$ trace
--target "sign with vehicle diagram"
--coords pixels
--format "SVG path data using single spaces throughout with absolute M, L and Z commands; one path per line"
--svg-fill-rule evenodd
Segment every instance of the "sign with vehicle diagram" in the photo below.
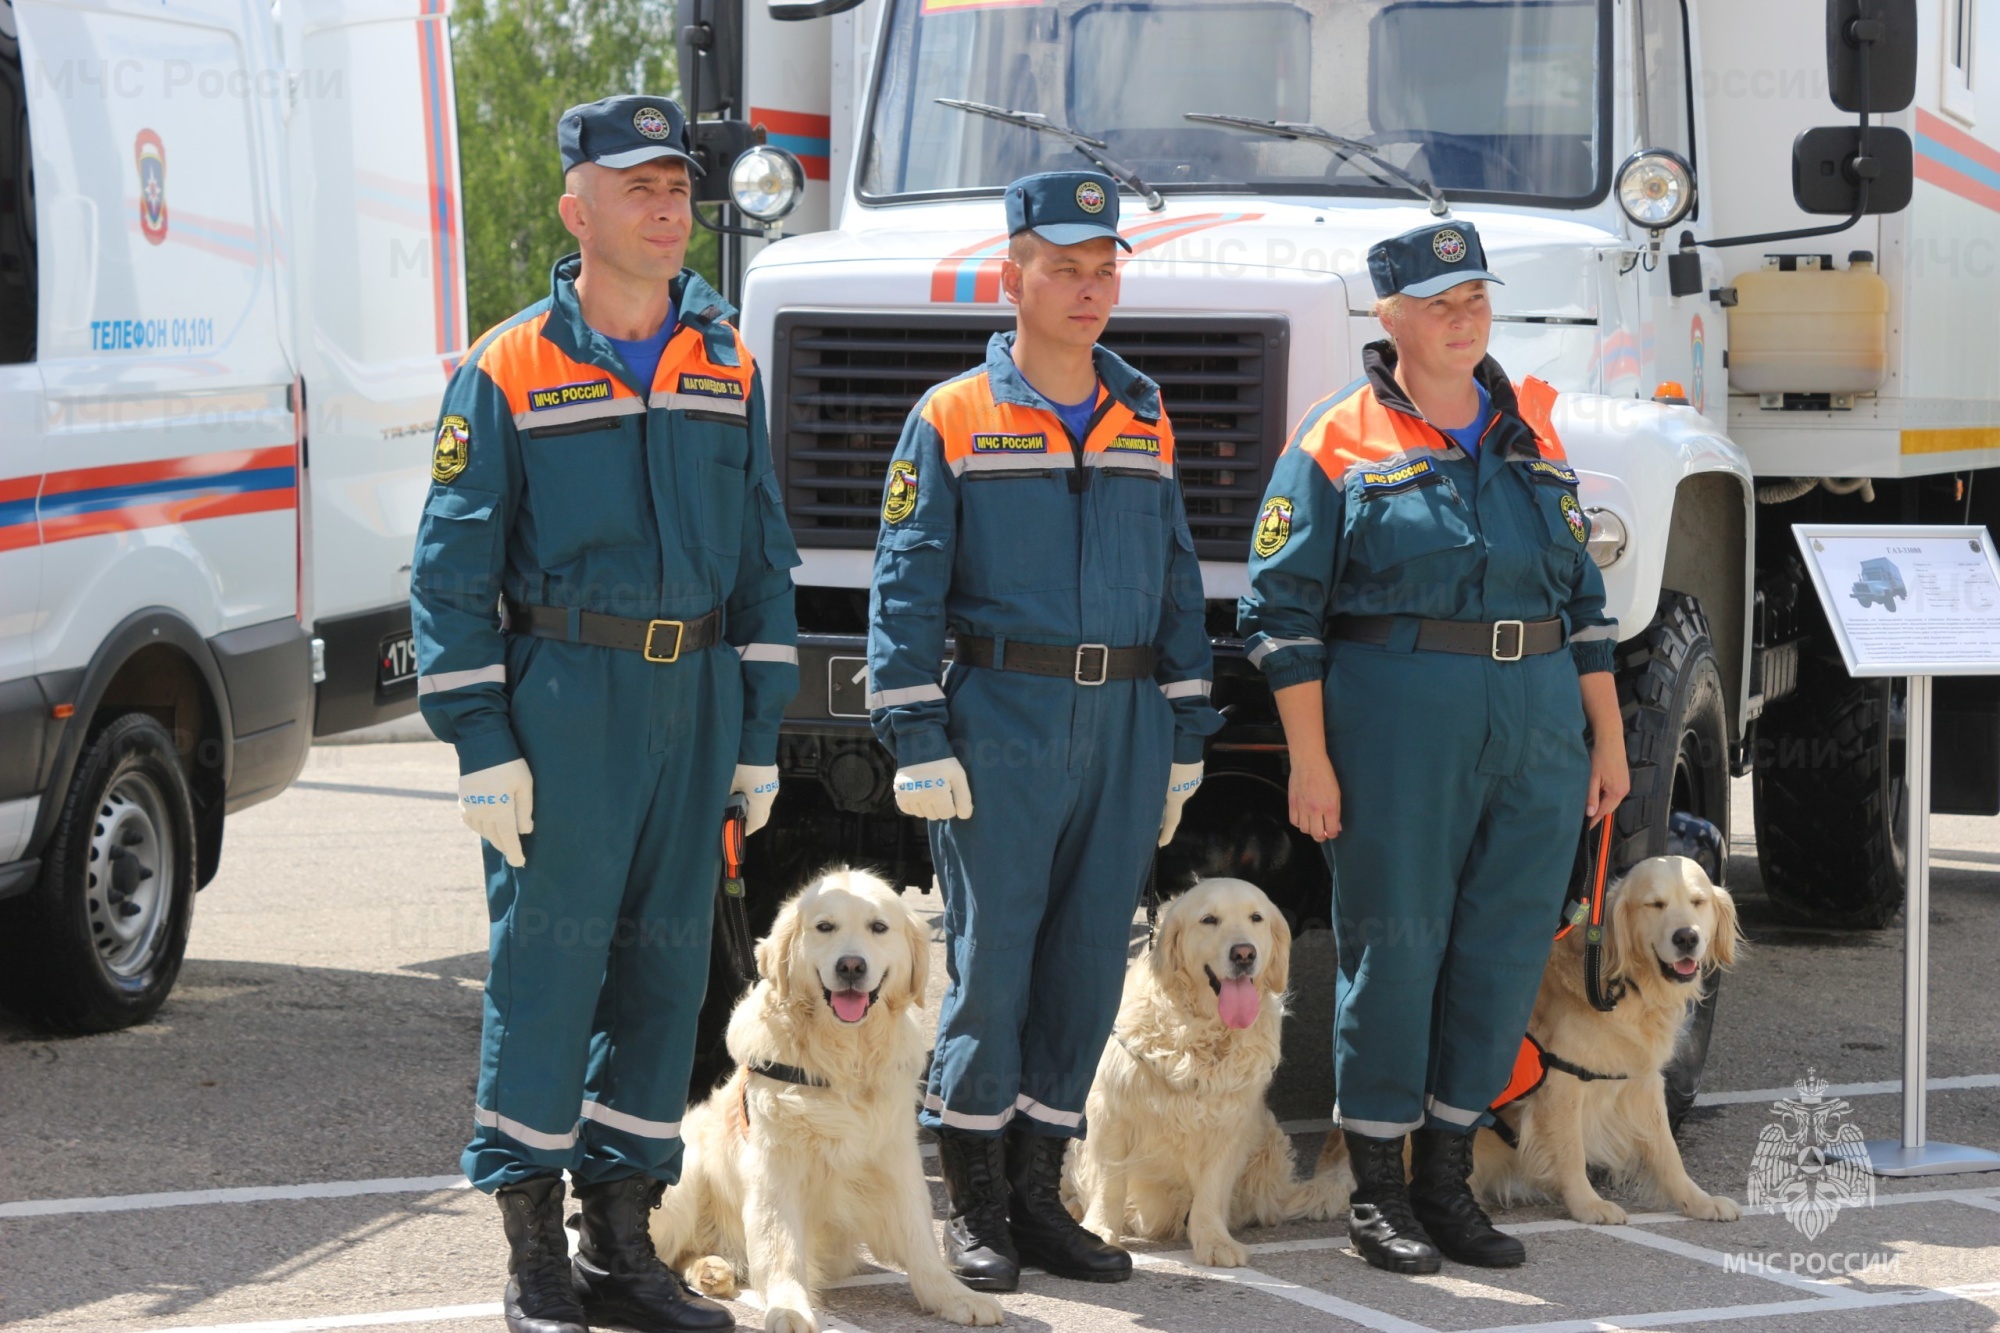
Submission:
M 1850 674 L 1857 677 L 2000 674 L 2000 573 L 1991 536 L 1984 526 L 1902 526 L 1799 524 L 1792 528 Z

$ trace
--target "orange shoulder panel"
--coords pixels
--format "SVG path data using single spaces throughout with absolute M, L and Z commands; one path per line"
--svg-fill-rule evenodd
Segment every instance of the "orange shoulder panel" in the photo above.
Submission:
M 1420 448 L 1427 450 L 1436 446 L 1427 426 L 1404 413 L 1381 406 L 1371 385 L 1365 385 L 1329 407 L 1298 439 L 1298 447 L 1310 455 L 1332 483 L 1340 484 L 1349 468 L 1358 464 L 1373 464 Z
M 518 416 L 530 409 L 530 396 L 533 392 L 586 382 L 609 381 L 611 398 L 637 397 L 618 377 L 601 368 L 573 360 L 541 334 L 547 316 L 522 322 L 497 334 L 479 353 L 477 364 L 503 392 L 511 412 Z
M 1517 404 L 1522 420 L 1534 433 L 1541 456 L 1552 461 L 1566 462 L 1566 454 L 1552 423 L 1552 414 L 1558 395 L 1554 388 L 1538 378 L 1530 377 L 1516 385 Z

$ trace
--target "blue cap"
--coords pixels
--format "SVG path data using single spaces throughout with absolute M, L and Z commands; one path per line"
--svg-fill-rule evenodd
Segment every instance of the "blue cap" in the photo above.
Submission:
M 686 121 L 682 109 L 671 99 L 648 95 L 619 95 L 572 107 L 563 113 L 558 126 L 558 138 L 564 171 L 586 162 L 620 170 L 658 159 L 676 159 L 685 163 L 692 176 L 703 175 L 702 167 L 687 151 Z
M 1502 282 L 1486 268 L 1486 259 L 1478 233 L 1470 223 L 1453 221 L 1427 225 L 1372 246 L 1368 252 L 1369 269 L 1378 298 L 1399 294 L 1422 298 L 1433 296 L 1468 281 Z
M 1119 205 L 1117 185 L 1109 176 L 1093 171 L 1047 172 L 1022 178 L 1009 185 L 1004 198 L 1009 236 L 1028 230 L 1055 245 L 1070 245 L 1097 238 L 1109 238 L 1129 252 L 1133 247 L 1118 233 Z

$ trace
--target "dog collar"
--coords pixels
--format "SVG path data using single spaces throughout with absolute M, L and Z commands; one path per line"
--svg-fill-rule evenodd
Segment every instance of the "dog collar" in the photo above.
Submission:
M 824 1088 L 830 1086 L 826 1080 L 795 1066 L 771 1061 L 755 1060 L 747 1063 L 745 1067 L 749 1073 L 761 1075 L 779 1081 L 801 1086 Z

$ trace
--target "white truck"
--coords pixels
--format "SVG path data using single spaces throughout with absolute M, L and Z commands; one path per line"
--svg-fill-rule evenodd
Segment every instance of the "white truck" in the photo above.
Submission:
M 417 683 L 408 647 L 408 574 L 438 396 L 467 340 L 451 68 L 444 0 L 147 0 L 0 0 L 0 604 L 0 999 L 42 1024 L 79 1032 L 139 1022 L 163 1002 L 179 970 L 196 893 L 217 871 L 226 816 L 281 792 L 301 770 L 311 738 L 413 710 Z
M 866 596 L 884 469 L 908 408 L 926 387 L 977 362 L 989 332 L 1012 324 L 999 292 L 1000 189 L 1015 176 L 1108 158 L 1126 180 L 1122 230 L 1134 245 L 1105 342 L 1163 385 L 1211 610 L 1224 729 L 1162 876 L 1230 867 L 1266 885 L 1298 926 L 1327 918 L 1323 862 L 1285 822 L 1286 755 L 1269 696 L 1233 634 L 1253 519 L 1274 459 L 1305 408 L 1359 375 L 1362 345 L 1379 336 L 1365 249 L 1446 209 L 1478 226 L 1495 271 L 1493 353 L 1512 376 L 1538 375 L 1562 391 L 1557 422 L 1596 528 L 1590 545 L 1624 632 L 1617 665 L 1635 783 L 1617 824 L 1620 863 L 1677 846 L 1727 860 L 1730 776 L 1754 773 L 1758 855 L 1772 901 L 1803 920 L 1848 927 L 1883 926 L 1900 906 L 1901 721 L 1894 687 L 1847 679 L 1795 554 L 1793 521 L 1985 521 L 2000 504 L 2000 80 L 2000 5 L 1991 0 L 1080 0 L 682 0 L 683 61 L 699 54 L 704 109 L 806 157 L 802 192 L 771 171 L 740 171 L 737 213 L 800 231 L 758 250 L 739 280 L 745 330 L 769 385 L 774 454 L 799 548 L 802 689 L 786 729 L 782 807 L 751 853 L 778 878 L 831 852 L 897 865 L 904 882 L 928 882 L 925 841 L 889 800 L 890 762 L 868 733 L 860 677 Z M 1934 809 L 2000 813 L 2000 681 L 1941 682 Z M 1685 1109 L 1703 1060 L 1712 1005 L 1698 1014 L 1671 1095 Z

